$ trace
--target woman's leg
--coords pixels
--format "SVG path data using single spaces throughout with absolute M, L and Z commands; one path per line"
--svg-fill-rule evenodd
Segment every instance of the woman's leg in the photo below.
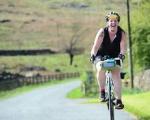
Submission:
M 106 82 L 105 77 L 105 72 L 103 71 L 97 71 L 97 80 L 99 87 L 99 91 L 105 90 L 105 80 Z
M 98 84 L 99 88 L 99 92 L 102 92 L 100 91 L 105 90 L 105 80 L 106 82 L 105 78 L 106 79 L 105 75 L 105 71 L 101 69 L 100 65 L 101 63 L 100 64 L 101 61 L 97 63 L 96 66 L 97 73 L 96 74 Z
M 105 71 L 102 70 L 100 66 L 100 62 L 96 64 L 96 68 L 97 72 L 96 75 L 99 88 L 100 97 L 100 101 L 103 102 L 105 102 L 105 80 L 106 82 L 105 78 L 106 79 L 105 75 Z
M 112 75 L 114 82 L 114 90 L 115 88 L 114 92 L 115 90 L 115 95 L 116 99 L 115 106 L 116 109 L 123 109 L 124 108 L 124 104 L 123 106 L 121 98 L 122 96 L 122 84 L 120 74 L 120 69 L 117 68 L 112 71 Z
M 121 98 L 122 86 L 120 74 L 120 70 L 121 69 L 117 68 L 112 71 L 112 75 L 114 82 L 114 90 L 116 99 L 120 99 L 121 101 Z

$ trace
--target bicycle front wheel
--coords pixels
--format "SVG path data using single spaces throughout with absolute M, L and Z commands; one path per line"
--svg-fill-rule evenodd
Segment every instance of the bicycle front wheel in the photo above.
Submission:
M 112 90 L 111 85 L 110 79 L 108 84 L 109 88 L 108 93 L 109 95 L 108 100 L 109 110 L 110 116 L 110 120 L 114 120 L 114 109 L 113 99 L 112 95 L 113 97 L 111 90 L 112 92 L 111 88 Z

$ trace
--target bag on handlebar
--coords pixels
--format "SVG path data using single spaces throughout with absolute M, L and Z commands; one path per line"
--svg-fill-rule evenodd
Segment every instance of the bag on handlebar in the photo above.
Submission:
M 106 59 L 108 60 L 104 60 L 101 65 L 102 68 L 105 69 L 114 69 L 112 68 L 116 67 L 116 61 L 113 59 Z

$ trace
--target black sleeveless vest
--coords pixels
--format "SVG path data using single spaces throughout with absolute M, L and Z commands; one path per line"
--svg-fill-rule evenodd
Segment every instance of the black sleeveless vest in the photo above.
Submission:
M 104 30 L 104 36 L 103 41 L 100 47 L 99 48 L 99 49 L 96 56 L 100 56 L 99 55 L 103 56 L 107 55 L 113 58 L 118 57 L 118 56 L 120 52 L 120 44 L 122 36 L 122 30 L 124 32 L 122 28 L 120 27 L 118 27 L 118 28 L 115 39 L 111 42 L 108 31 L 108 27 L 105 27 Z

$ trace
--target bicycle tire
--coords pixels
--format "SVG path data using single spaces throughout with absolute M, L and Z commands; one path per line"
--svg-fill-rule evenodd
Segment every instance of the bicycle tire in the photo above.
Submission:
M 110 120 L 114 120 L 114 105 L 112 96 L 113 96 L 111 92 L 112 92 L 111 82 L 110 78 L 108 82 L 108 88 L 109 86 L 108 91 L 108 96 L 109 94 L 108 100 L 109 110 L 110 116 Z

